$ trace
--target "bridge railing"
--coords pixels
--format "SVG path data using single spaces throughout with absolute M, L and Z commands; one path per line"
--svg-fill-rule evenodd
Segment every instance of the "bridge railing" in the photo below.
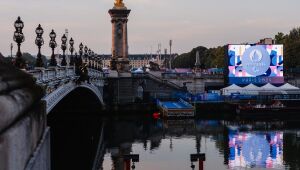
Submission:
M 103 72 L 99 71 L 100 70 L 90 69 L 89 67 L 88 72 L 89 76 L 93 78 L 104 78 L 105 77 Z
M 184 88 L 172 82 L 167 80 L 168 79 L 164 79 L 160 77 L 155 76 L 154 74 L 149 73 L 145 74 L 150 78 L 159 82 L 163 83 L 164 84 L 168 84 L 168 85 L 173 87 L 177 89 L 181 89 L 181 90 Z
M 194 78 L 201 79 L 223 79 L 224 77 L 224 75 L 222 74 L 212 74 L 196 73 L 161 73 L 161 77 L 165 79 L 196 79 Z
M 55 68 L 41 69 L 37 69 L 28 71 L 29 75 L 30 74 L 37 79 L 37 82 L 38 84 L 41 83 L 53 81 L 57 79 L 62 79 L 66 78 L 75 77 L 76 76 L 74 67 L 57 67 Z

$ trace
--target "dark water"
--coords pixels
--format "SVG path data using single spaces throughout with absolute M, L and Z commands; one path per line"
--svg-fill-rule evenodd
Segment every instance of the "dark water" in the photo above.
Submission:
M 139 161 L 135 163 L 135 169 L 146 170 L 190 170 L 192 165 L 197 169 L 217 170 L 236 169 L 300 169 L 300 121 L 278 121 L 258 120 L 254 121 L 240 120 L 228 121 L 230 120 L 213 120 L 201 119 L 179 120 L 168 120 L 154 119 L 151 115 L 139 116 L 126 116 L 102 117 L 94 114 L 86 115 L 70 115 L 57 114 L 49 116 L 48 121 L 51 128 L 51 133 L 52 169 L 85 169 L 124 170 L 126 166 L 131 167 L 133 162 L 124 160 L 124 155 L 133 154 L 139 154 Z M 205 154 L 205 160 L 201 158 L 200 159 L 191 161 L 190 156 L 197 153 Z

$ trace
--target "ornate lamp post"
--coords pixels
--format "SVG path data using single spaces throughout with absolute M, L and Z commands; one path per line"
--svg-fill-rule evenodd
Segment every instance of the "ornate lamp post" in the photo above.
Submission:
M 13 43 L 11 43 L 10 46 L 11 54 L 11 58 L 13 58 L 12 52 L 13 50 Z
M 170 57 L 169 64 L 169 68 L 171 71 L 172 67 L 172 58 L 173 60 L 172 55 L 172 50 L 173 40 L 170 40 L 169 42 L 170 50 L 170 54 L 169 59 Z
M 99 70 L 99 58 L 95 52 L 95 69 Z
M 80 67 L 82 64 L 83 48 L 84 48 L 84 47 L 82 43 L 80 43 L 79 48 L 79 58 L 78 63 Z
M 98 70 L 103 70 L 101 69 L 102 67 L 102 61 L 100 57 L 100 56 L 97 55 L 97 60 Z
M 42 37 L 42 36 L 44 32 L 44 31 L 40 24 L 39 24 L 35 31 L 37 35 L 35 42 L 35 43 L 38 47 L 38 52 L 36 62 L 36 67 L 44 67 L 44 64 L 42 59 L 41 50 L 41 46 L 45 45 L 44 44 L 44 41 Z
M 96 68 L 95 63 L 95 58 L 94 51 L 92 51 L 91 54 L 92 63 L 91 67 L 95 69 Z
M 93 53 L 94 57 L 94 68 L 97 69 L 98 65 L 96 64 L 98 64 L 97 60 L 97 56 L 95 52 Z
M 61 64 L 61 66 L 66 66 L 67 65 L 65 52 L 67 48 L 67 43 L 66 45 L 67 41 L 67 38 L 65 34 L 64 34 L 61 39 L 62 43 L 61 48 L 63 51 L 62 59 Z
M 74 41 L 72 37 L 69 42 L 70 46 L 69 50 L 71 54 L 70 57 L 70 61 L 69 65 L 72 66 L 74 66 L 75 63 L 73 54 L 74 50 Z
M 75 52 L 74 60 L 74 64 L 76 68 L 80 65 L 77 63 L 79 63 L 79 59 L 78 54 L 79 53 Z
M 55 57 L 54 50 L 57 46 L 57 44 L 55 40 L 56 36 L 56 34 L 53 29 L 49 35 L 50 37 L 49 47 L 52 49 L 52 53 L 50 61 L 50 66 L 55 66 L 53 67 L 57 66 L 57 62 Z
M 22 32 L 23 27 L 24 29 L 24 24 L 20 17 L 17 17 L 19 18 L 15 21 L 14 26 L 16 30 L 14 33 L 14 34 L 13 38 L 16 43 L 17 43 L 18 49 L 16 56 L 15 63 L 14 63 L 16 67 L 20 68 L 22 68 L 20 69 L 25 68 L 25 62 L 22 58 L 22 54 L 20 49 L 21 43 L 25 41 L 25 38 L 23 33 Z
M 91 59 L 91 55 L 92 53 L 91 49 L 88 49 L 88 55 L 89 61 L 88 66 L 90 69 L 92 65 L 91 61 L 92 63 Z
M 88 47 L 86 46 L 85 45 L 84 50 L 85 62 L 87 65 L 88 61 Z

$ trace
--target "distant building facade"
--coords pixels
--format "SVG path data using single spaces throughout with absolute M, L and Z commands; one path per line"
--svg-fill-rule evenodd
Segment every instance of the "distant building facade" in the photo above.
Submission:
M 259 41 L 260 42 L 256 44 L 270 44 L 268 45 L 275 44 L 276 43 L 274 39 L 270 38 L 266 38 L 262 39 Z
M 150 62 L 153 62 L 157 64 L 161 67 L 165 67 L 166 62 L 169 58 L 170 55 L 163 55 L 157 56 L 159 55 L 140 54 L 133 54 L 128 56 L 129 61 L 132 68 L 137 68 L 144 67 L 150 65 Z M 98 56 L 100 57 L 102 61 L 103 67 L 111 67 L 111 55 L 102 55 Z

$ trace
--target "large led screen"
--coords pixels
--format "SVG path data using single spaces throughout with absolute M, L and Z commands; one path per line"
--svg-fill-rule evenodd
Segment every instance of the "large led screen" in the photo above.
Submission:
M 283 45 L 228 45 L 228 65 L 229 73 L 228 77 L 229 81 L 229 84 L 265 84 L 269 83 L 274 84 L 284 84 L 283 67 Z

